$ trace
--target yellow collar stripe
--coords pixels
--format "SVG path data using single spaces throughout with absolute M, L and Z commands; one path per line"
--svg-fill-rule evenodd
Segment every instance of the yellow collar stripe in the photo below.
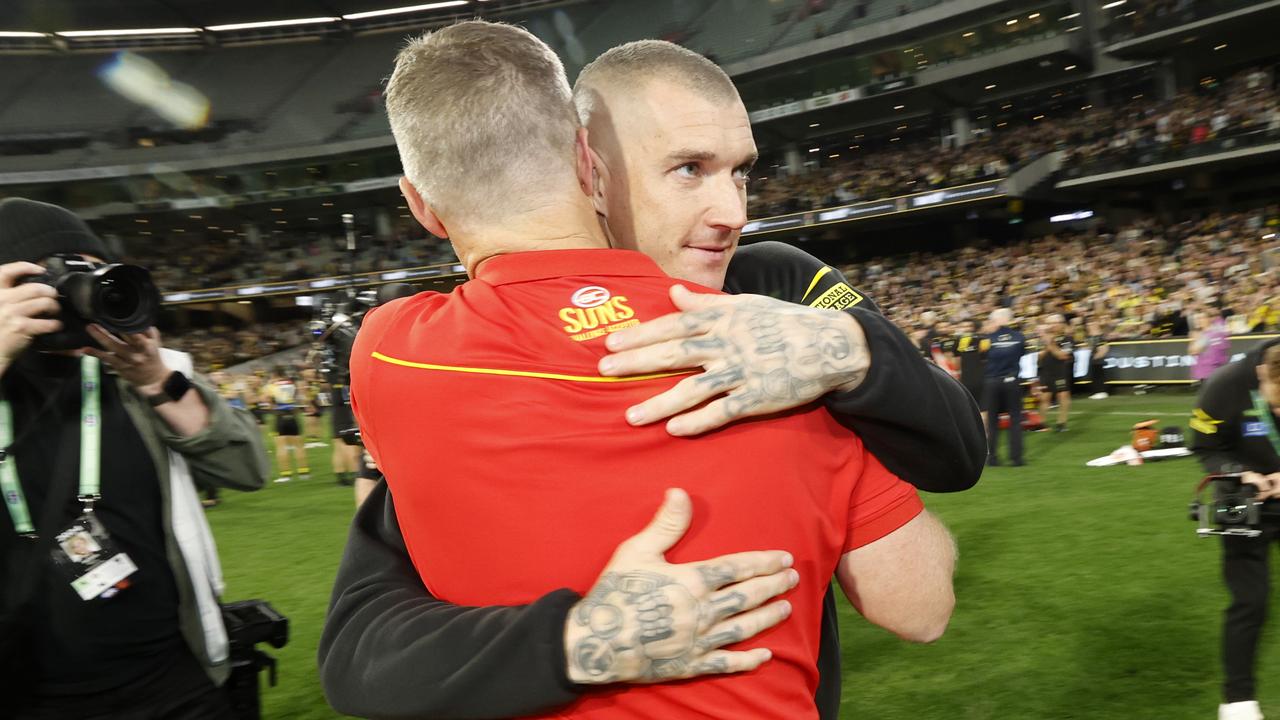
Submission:
M 824 266 L 821 270 L 817 272 L 802 297 L 800 302 L 804 302 L 819 282 L 827 273 L 831 272 L 831 266 Z
M 620 377 L 583 376 L 490 368 L 480 368 L 419 363 L 390 357 L 378 352 L 373 352 L 372 357 L 387 363 L 410 368 L 450 372 L 534 378 L 579 382 L 602 383 L 636 382 L 690 374 L 696 371 L 687 371 Z

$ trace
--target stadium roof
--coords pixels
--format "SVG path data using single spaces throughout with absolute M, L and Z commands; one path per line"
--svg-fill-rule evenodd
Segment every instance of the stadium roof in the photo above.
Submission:
M 309 18 L 358 19 L 350 16 L 395 8 L 417 8 L 418 13 L 430 13 L 435 5 L 446 11 L 480 10 L 512 4 L 503 0 L 21 0 L 17 2 L 0 2 L 0 31 L 51 33 L 82 30 L 141 28 L 216 28 L 226 25 Z

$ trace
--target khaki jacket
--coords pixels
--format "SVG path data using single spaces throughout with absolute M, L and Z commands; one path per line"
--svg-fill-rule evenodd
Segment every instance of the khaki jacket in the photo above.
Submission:
M 185 372 L 210 411 L 209 427 L 190 437 L 179 437 L 131 386 L 117 376 L 120 397 L 151 455 L 160 482 L 167 555 L 178 589 L 180 629 L 190 648 L 216 685 L 222 685 L 230 671 L 221 619 L 215 603 L 222 590 L 216 551 L 192 484 L 192 479 L 238 490 L 256 490 L 263 486 L 270 470 L 260 430 L 249 411 L 231 408 L 205 381 L 191 373 L 189 356 L 165 350 L 163 355 L 169 368 Z

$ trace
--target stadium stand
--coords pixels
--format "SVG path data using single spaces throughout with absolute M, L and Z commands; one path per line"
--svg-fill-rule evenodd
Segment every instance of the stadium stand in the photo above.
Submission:
M 1226 309 L 1231 316 L 1230 327 L 1238 333 L 1280 330 L 1280 277 L 1272 254 L 1280 250 L 1280 204 L 1233 213 L 1215 213 L 1170 223 L 1150 215 L 1113 230 L 1104 226 L 1049 235 L 1003 246 L 981 243 L 944 253 L 875 258 L 842 268 L 853 284 L 867 290 L 901 326 L 923 334 L 922 316 L 925 310 L 936 310 L 947 323 L 980 319 L 1006 297 L 1023 317 L 1034 319 L 1055 312 L 1100 322 L 1110 340 L 1184 336 L 1193 315 Z

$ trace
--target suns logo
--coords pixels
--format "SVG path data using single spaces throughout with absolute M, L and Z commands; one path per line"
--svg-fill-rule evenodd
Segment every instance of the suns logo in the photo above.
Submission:
M 593 308 L 604 304 L 610 300 L 611 294 L 609 290 L 599 286 L 586 286 L 575 291 L 571 297 L 571 303 L 579 308 Z
M 564 323 L 563 330 L 571 335 L 572 340 L 582 341 L 599 337 L 610 332 L 637 324 L 634 311 L 628 306 L 628 299 L 624 296 L 615 296 L 608 290 L 599 286 L 586 286 L 575 291 L 570 298 L 573 307 L 566 307 L 559 310 L 558 317 Z

